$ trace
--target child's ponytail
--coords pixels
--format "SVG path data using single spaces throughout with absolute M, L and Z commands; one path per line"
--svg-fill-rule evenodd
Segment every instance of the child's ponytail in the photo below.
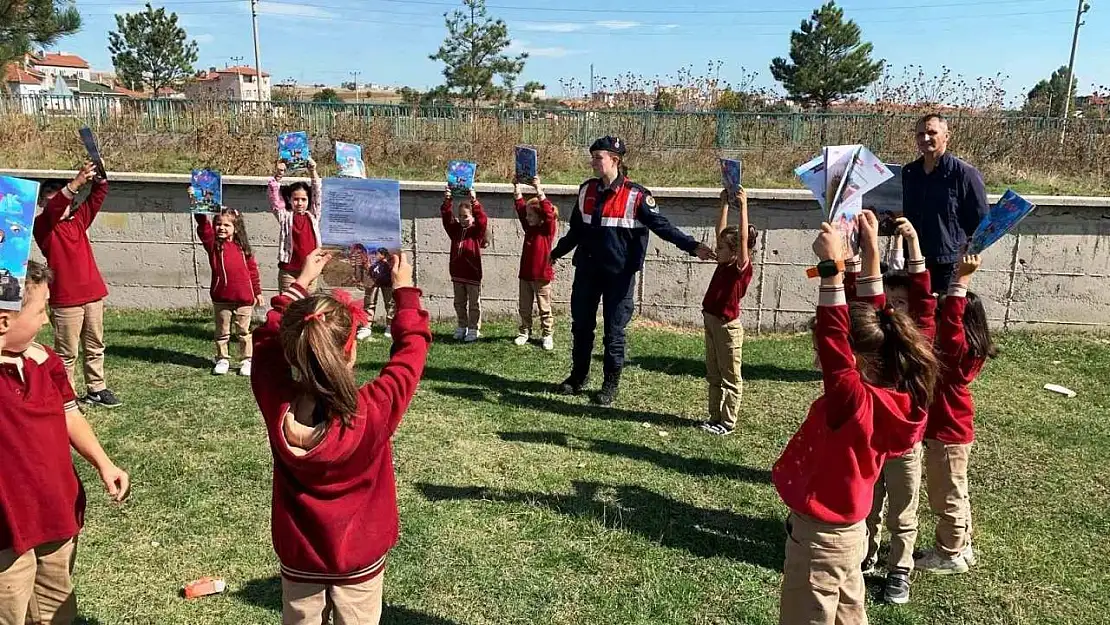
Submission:
M 319 295 L 295 302 L 289 306 L 283 318 L 280 333 L 285 356 L 295 373 L 295 377 L 303 390 L 315 396 L 329 419 L 338 418 L 344 427 L 349 426 L 358 410 L 358 389 L 350 363 L 350 353 L 355 322 L 348 306 L 328 295 Z
M 923 336 L 910 316 L 889 306 L 878 311 L 870 303 L 854 302 L 851 306 L 851 337 L 856 357 L 865 361 L 861 370 L 869 382 L 878 386 L 892 388 L 910 394 L 917 406 L 928 407 L 931 403 L 940 365 L 929 341 Z
M 993 342 L 984 306 L 980 297 L 969 290 L 966 294 L 967 301 L 964 312 L 963 322 L 969 357 L 981 359 L 995 358 L 998 352 L 997 348 Z

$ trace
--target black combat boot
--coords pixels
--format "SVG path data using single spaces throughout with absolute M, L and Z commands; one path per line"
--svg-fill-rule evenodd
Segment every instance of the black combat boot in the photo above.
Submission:
M 586 383 L 585 378 L 577 378 L 572 374 L 559 385 L 557 390 L 560 394 L 567 395 L 579 395 L 582 391 Z
M 620 372 L 615 373 L 606 373 L 604 379 L 601 389 L 594 398 L 595 403 L 602 406 L 610 406 L 617 398 L 619 392 Z

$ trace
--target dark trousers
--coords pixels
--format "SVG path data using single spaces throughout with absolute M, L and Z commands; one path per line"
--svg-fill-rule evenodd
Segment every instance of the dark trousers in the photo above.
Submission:
M 603 307 L 603 324 L 604 370 L 606 375 L 619 373 L 624 365 L 626 348 L 625 329 L 634 312 L 633 290 L 635 283 L 635 274 L 606 274 L 587 267 L 578 267 L 575 272 L 571 297 L 572 333 L 573 338 L 571 378 L 582 383 L 588 378 L 595 335 L 597 310 L 600 303 Z
M 931 285 L 932 292 L 941 295 L 946 294 L 956 269 L 956 263 L 936 263 L 928 260 L 926 266 L 930 273 Z

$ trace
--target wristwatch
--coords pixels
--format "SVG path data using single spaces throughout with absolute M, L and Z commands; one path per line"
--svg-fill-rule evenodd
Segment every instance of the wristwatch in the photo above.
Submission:
M 811 267 L 807 269 L 807 277 L 811 278 L 820 277 L 825 278 L 835 276 L 845 270 L 845 265 L 843 261 L 836 260 L 836 261 L 830 259 L 819 262 L 815 267 Z

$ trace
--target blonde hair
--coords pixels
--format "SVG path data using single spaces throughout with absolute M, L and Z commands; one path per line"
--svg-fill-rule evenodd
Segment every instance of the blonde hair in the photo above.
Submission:
M 296 374 L 295 378 L 302 391 L 313 395 L 324 410 L 328 420 L 337 418 L 345 428 L 350 426 L 358 408 L 358 389 L 350 363 L 348 347 L 351 341 L 354 320 L 348 307 L 329 295 L 318 295 L 295 302 L 289 306 L 283 318 L 280 330 L 280 338 L 285 357 Z

